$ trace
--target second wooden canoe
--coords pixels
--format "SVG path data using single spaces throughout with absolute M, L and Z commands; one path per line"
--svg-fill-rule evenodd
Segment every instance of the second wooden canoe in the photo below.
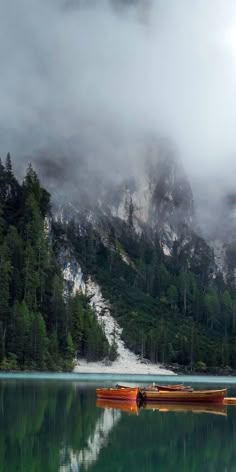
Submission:
M 182 384 L 176 385 L 162 385 L 156 384 L 158 385 L 148 387 L 148 388 L 153 389 L 153 388 L 158 390 L 159 391 L 193 391 L 193 388 L 190 386 L 186 386 Z
M 217 403 L 222 404 L 226 395 L 227 389 L 215 390 L 205 390 L 183 391 L 158 391 L 154 389 L 142 389 L 141 392 L 144 401 L 164 402 L 185 403 Z
M 186 386 L 182 384 L 164 385 L 155 384 L 147 387 L 143 388 L 143 390 L 148 390 L 167 391 L 193 391 L 193 388 L 190 386 Z M 130 388 L 128 387 L 123 385 L 117 384 L 116 387 L 119 388 Z

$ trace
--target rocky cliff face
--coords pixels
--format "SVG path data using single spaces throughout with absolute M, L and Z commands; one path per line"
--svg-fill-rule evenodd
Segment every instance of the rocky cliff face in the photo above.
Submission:
M 135 231 L 140 233 L 145 229 L 150 229 L 159 236 L 161 242 L 166 255 L 170 255 L 174 241 L 187 236 L 193 225 L 194 208 L 191 188 L 180 162 L 176 158 L 172 151 L 161 151 L 157 157 L 152 149 L 149 155 L 142 175 L 137 178 L 123 184 L 120 188 L 116 195 L 116 200 L 111 207 L 111 214 L 115 217 L 122 219 Z
M 150 146 L 145 150 L 146 157 L 145 163 L 138 171 L 134 169 L 134 176 L 130 176 L 121 183 L 107 183 L 103 176 L 94 176 L 93 169 L 85 175 L 85 184 L 80 176 L 78 190 L 73 182 L 69 191 L 69 200 L 65 199 L 65 189 L 67 183 L 63 183 L 61 192 L 53 188 L 55 206 L 54 211 L 55 220 L 67 223 L 73 219 L 77 222 L 82 232 L 87 230 L 88 226 L 95 228 L 100 234 L 105 244 L 108 240 L 108 235 L 112 227 L 118 236 L 124 223 L 128 230 L 138 235 L 144 234 L 152 240 L 156 235 L 159 239 L 165 255 L 171 256 L 175 241 L 189 253 L 189 258 L 193 260 L 194 256 L 198 257 L 199 245 L 211 254 L 212 262 L 215 266 L 214 270 L 226 271 L 227 261 L 225 246 L 225 238 L 222 231 L 218 230 L 218 236 L 206 239 L 199 229 L 195 216 L 194 201 L 191 187 L 180 161 L 176 156 L 174 150 L 164 143 L 164 145 Z M 88 198 L 89 189 L 87 182 L 93 187 Z M 129 256 L 123 253 L 127 263 L 129 263 Z M 232 217 L 233 210 L 230 209 L 228 219 Z M 229 220 L 225 226 L 229 228 Z

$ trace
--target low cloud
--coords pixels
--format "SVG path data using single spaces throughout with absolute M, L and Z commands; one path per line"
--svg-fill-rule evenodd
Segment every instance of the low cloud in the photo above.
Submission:
M 217 199 L 226 192 L 234 189 L 236 161 L 236 4 L 230 0 L 178 0 L 152 1 L 80 0 L 76 1 L 36 0 L 0 0 L 0 50 L 1 64 L 0 87 L 0 148 L 3 155 L 9 149 L 17 160 L 18 168 L 32 155 L 47 159 L 49 153 L 53 160 L 65 160 L 75 176 L 81 172 L 77 162 L 86 161 L 87 165 L 112 178 L 113 172 L 125 175 L 134 168 L 142 165 L 144 143 L 148 142 L 150 136 L 157 138 L 165 136 L 176 146 L 189 176 L 200 208 L 203 201 Z

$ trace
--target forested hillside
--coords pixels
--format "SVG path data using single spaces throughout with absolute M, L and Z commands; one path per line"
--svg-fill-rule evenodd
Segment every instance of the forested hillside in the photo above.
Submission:
M 71 370 L 73 357 L 78 354 L 90 360 L 94 360 L 109 356 L 109 347 L 102 329 L 98 324 L 86 298 L 81 295 L 72 296 L 64 293 L 62 273 L 56 259 L 53 244 L 53 238 L 49 231 L 50 195 L 40 184 L 37 174 L 30 164 L 22 184 L 18 182 L 13 173 L 10 155 L 8 153 L 5 165 L 0 160 L 0 369 L 67 369 Z
M 99 224 L 70 217 L 70 222 L 54 218 L 51 208 L 50 195 L 42 186 L 34 169 L 30 164 L 23 182 L 19 183 L 13 173 L 9 153 L 4 166 L 0 161 L 0 369 L 71 369 L 74 357 L 83 357 L 89 360 L 114 359 L 116 355 L 114 332 L 114 346 L 109 345 L 103 330 L 89 304 L 89 300 L 83 295 L 69 293 L 65 288 L 59 254 L 62 248 L 69 247 L 82 270 L 84 281 L 91 277 L 101 288 L 104 299 L 109 302 L 111 312 L 123 330 L 123 338 L 127 346 L 142 358 L 191 370 L 206 371 L 231 371 L 236 368 L 236 329 L 234 267 L 223 276 L 216 267 L 212 250 L 195 232 L 183 231 L 183 237 L 174 241 L 171 255 L 164 254 L 158 230 L 143 226 L 142 232 L 135 231 L 131 211 L 126 221 L 113 217 L 103 216 Z
M 179 240 L 174 242 L 172 256 L 165 256 L 156 233 L 144 232 L 140 235 L 135 232 L 131 225 L 114 219 L 105 237 L 104 232 L 89 225 L 86 231 L 81 231 L 81 225 L 72 222 L 65 226 L 57 224 L 54 229 L 60 240 L 64 231 L 74 248 L 77 259 L 81 265 L 84 273 L 92 275 L 102 288 L 104 297 L 110 301 L 113 313 L 123 330 L 123 337 L 129 348 L 141 356 L 155 362 L 180 365 L 192 370 L 204 371 L 208 369 L 214 372 L 222 368 L 225 372 L 236 367 L 236 330 L 235 307 L 235 290 L 233 273 L 224 278 L 216 268 L 212 251 L 202 238 L 193 233 L 188 242 Z

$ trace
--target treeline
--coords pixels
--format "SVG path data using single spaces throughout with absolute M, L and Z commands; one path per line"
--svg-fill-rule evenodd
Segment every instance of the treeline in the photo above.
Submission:
M 114 219 L 111 223 L 105 239 L 94 228 L 88 227 L 86 232 L 81 233 L 73 221 L 65 230 L 73 246 L 84 271 L 95 276 L 102 288 L 104 296 L 111 301 L 114 314 L 123 328 L 123 336 L 128 346 L 141 356 L 155 362 L 180 365 L 192 370 L 229 371 L 236 368 L 236 323 L 235 310 L 236 302 L 234 276 L 230 273 L 226 281 L 216 269 L 212 251 L 201 238 L 193 234 L 186 240 L 175 241 L 171 258 L 164 255 L 158 236 L 151 233 L 138 236 L 130 225 Z
M 19 183 L 13 173 L 10 154 L 8 154 L 4 166 L 0 159 L 0 369 L 4 370 L 11 369 L 71 369 L 74 356 L 81 356 L 91 360 L 101 359 L 110 354 L 110 349 L 103 331 L 90 307 L 87 299 L 83 296 L 78 294 L 74 297 L 69 295 L 65 297 L 61 270 L 57 262 L 49 228 L 50 194 L 41 186 L 37 175 L 30 164 L 22 184 Z

